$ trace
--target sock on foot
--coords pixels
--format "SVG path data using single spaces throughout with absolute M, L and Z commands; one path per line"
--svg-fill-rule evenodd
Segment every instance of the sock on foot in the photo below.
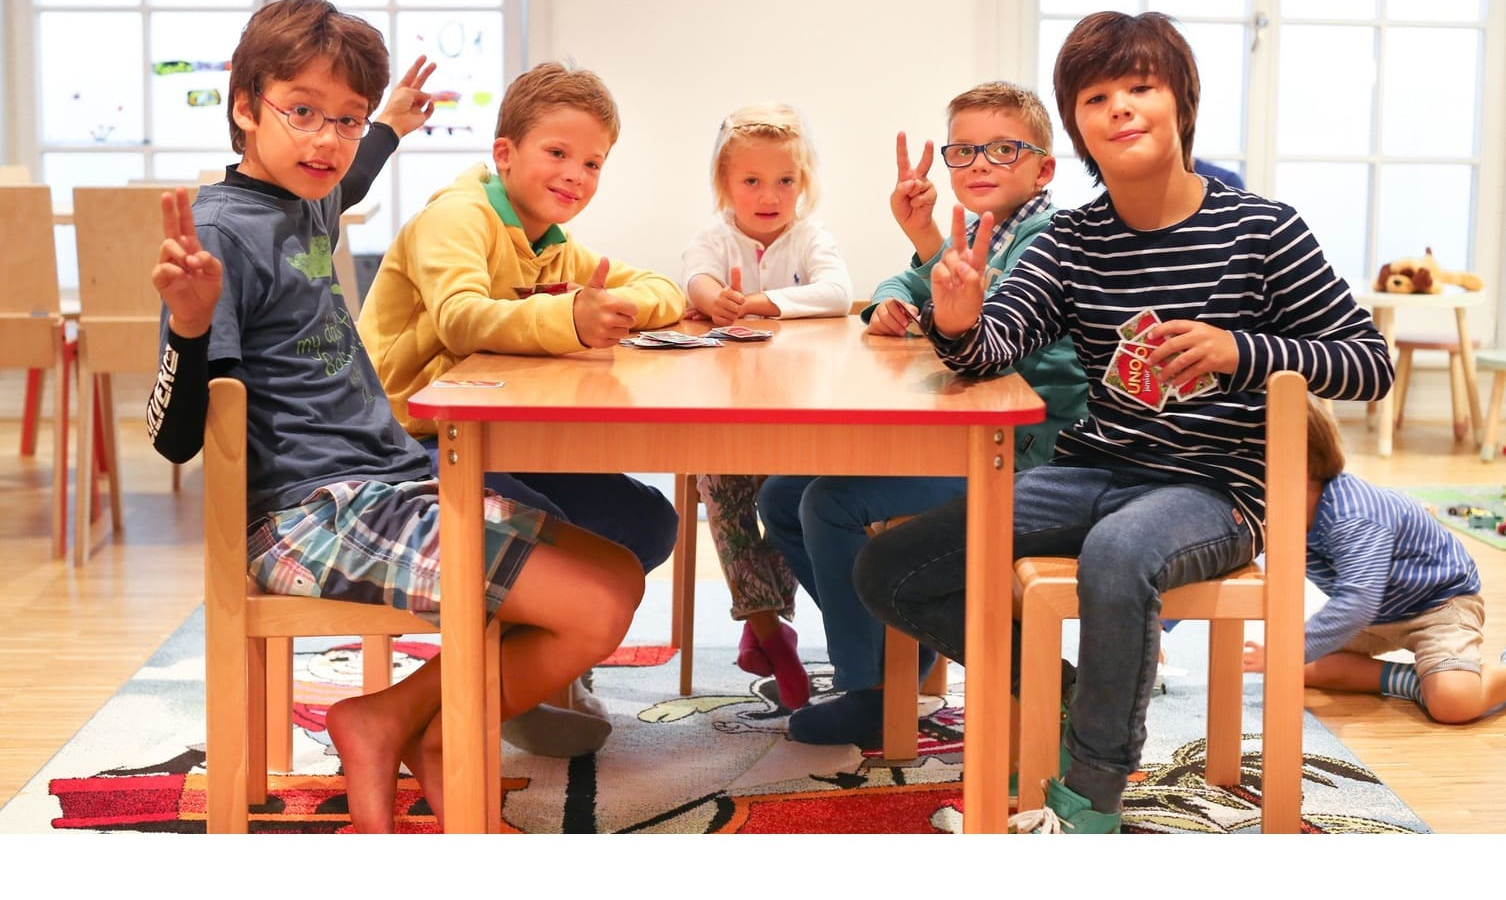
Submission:
M 1412 700 L 1421 704 L 1422 698 L 1420 680 L 1413 665 L 1405 663 L 1385 662 L 1383 665 L 1379 690 L 1382 695 Z
M 796 648 L 796 634 L 792 628 L 781 622 L 777 631 L 768 638 L 758 641 L 763 654 L 772 664 L 781 704 L 788 709 L 797 710 L 808 704 L 810 695 L 809 676 L 799 658 Z
M 604 745 L 613 728 L 605 716 L 605 709 L 598 700 L 585 691 L 578 679 L 571 687 L 572 701 L 579 708 L 570 710 L 544 704 L 526 711 L 502 723 L 502 737 L 511 746 L 535 755 L 557 758 L 567 758 L 595 753 Z
M 871 744 L 881 739 L 883 722 L 883 691 L 878 689 L 863 689 L 848 692 L 838 697 L 797 710 L 790 716 L 788 732 L 792 739 L 804 743 L 829 745 L 836 744 Z
M 750 622 L 745 621 L 739 644 L 737 659 L 737 665 L 744 671 L 757 676 L 766 677 L 774 674 L 774 667 L 760 646 L 758 638 Z

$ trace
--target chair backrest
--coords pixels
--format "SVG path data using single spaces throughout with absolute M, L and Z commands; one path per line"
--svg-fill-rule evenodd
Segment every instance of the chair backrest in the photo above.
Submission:
M 162 240 L 161 186 L 75 187 L 73 194 L 79 278 L 80 325 L 87 341 L 90 370 L 97 372 L 156 372 L 161 301 L 150 280 Z M 191 200 L 198 186 L 188 186 Z
M 211 380 L 203 446 L 205 557 L 206 587 L 211 589 L 215 579 L 221 579 L 230 591 L 244 593 L 246 573 L 246 387 L 235 378 L 222 377 Z
M 211 168 L 209 169 L 200 169 L 198 177 L 198 183 L 200 186 L 212 184 L 217 184 L 223 182 L 225 175 L 225 168 Z
M 52 221 L 51 191 L 44 185 L 0 184 L 0 232 L 6 236 L 0 242 L 0 270 L 6 282 L 0 298 L 0 365 L 9 368 L 37 368 L 52 365 L 54 352 L 52 332 L 60 315 L 60 299 Z
M 1307 508 L 1307 382 L 1299 373 L 1281 370 L 1268 379 L 1266 451 L 1266 532 L 1265 565 L 1267 635 L 1274 629 L 1301 636 L 1303 628 L 1303 603 L 1306 554 Z M 1280 649 L 1268 643 L 1266 665 L 1268 680 L 1274 671 L 1287 678 L 1293 671 L 1300 680 L 1302 665 L 1302 643 L 1299 639 Z M 1273 650 L 1284 650 L 1288 659 L 1272 659 Z
M 0 185 L 23 185 L 31 183 L 30 173 L 26 166 L 13 164 L 0 165 Z

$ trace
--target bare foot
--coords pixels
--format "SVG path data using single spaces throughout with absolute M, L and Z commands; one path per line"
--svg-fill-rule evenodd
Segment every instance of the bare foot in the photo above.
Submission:
M 407 744 L 403 749 L 401 760 L 417 780 L 424 795 L 437 820 L 440 830 L 444 831 L 443 802 L 442 728 L 442 717 L 436 714 L 422 733 Z
M 379 695 L 365 695 L 341 700 L 328 709 L 325 726 L 340 757 L 345 779 L 349 810 L 354 830 L 363 833 L 392 833 L 394 825 L 393 807 L 395 802 L 399 756 L 404 738 L 399 724 L 383 714 L 383 704 L 376 699 Z

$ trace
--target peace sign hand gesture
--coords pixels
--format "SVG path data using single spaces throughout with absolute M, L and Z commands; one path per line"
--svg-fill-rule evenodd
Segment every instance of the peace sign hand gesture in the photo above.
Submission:
M 933 325 L 943 336 L 955 337 L 972 328 L 980 318 L 983 301 L 983 275 L 986 266 L 990 235 L 994 224 L 992 212 L 985 212 L 980 220 L 973 246 L 968 244 L 964 207 L 955 205 L 952 223 L 952 243 L 932 271 Z
M 164 235 L 157 262 L 152 271 L 152 282 L 170 311 L 170 329 L 185 338 L 197 338 L 209 330 L 222 285 L 222 267 L 220 261 L 202 247 L 198 239 L 186 188 L 180 187 L 174 191 L 163 193 L 161 199 Z
M 891 209 L 895 219 L 907 236 L 911 236 L 913 241 L 915 235 L 935 228 L 933 218 L 937 197 L 936 187 L 926 178 L 933 159 L 934 147 L 933 142 L 927 140 L 918 162 L 912 165 L 909 155 L 906 135 L 902 130 L 896 137 L 897 182 L 890 199 Z

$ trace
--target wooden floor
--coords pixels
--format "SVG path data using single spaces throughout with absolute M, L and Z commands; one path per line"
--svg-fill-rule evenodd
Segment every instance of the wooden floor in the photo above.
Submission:
M 170 467 L 150 452 L 139 410 L 121 402 L 126 533 L 115 537 L 103 522 L 96 526 L 93 556 L 83 570 L 49 559 L 50 446 L 44 431 L 37 458 L 18 457 L 19 428 L 12 411 L 1 406 L 0 443 L 0 494 L 7 498 L 7 513 L 0 521 L 0 685 L 0 803 L 9 799 L 94 713 L 201 601 L 201 485 L 197 462 L 185 468 L 182 492 L 170 492 Z M 1331 730 L 1436 831 L 1446 833 L 1506 833 L 1506 715 L 1467 726 L 1436 726 L 1409 702 L 1356 695 L 1326 695 L 1309 690 L 1307 704 Z M 1379 484 L 1506 483 L 1506 459 L 1485 467 L 1471 447 L 1454 443 L 1447 424 L 1411 418 L 1396 439 L 1397 454 L 1386 460 L 1374 456 L 1374 437 L 1366 431 L 1360 406 L 1338 406 L 1350 455 L 1350 470 Z M 1488 612 L 1486 652 L 1492 660 L 1506 644 L 1506 553 L 1468 539 L 1465 543 L 1480 564 Z M 1446 395 L 1436 404 L 1413 398 L 1413 418 L 1418 407 L 1448 410 Z M 117 397 L 146 396 L 117 387 Z M 16 382 L 7 377 L 0 385 L 10 390 Z

